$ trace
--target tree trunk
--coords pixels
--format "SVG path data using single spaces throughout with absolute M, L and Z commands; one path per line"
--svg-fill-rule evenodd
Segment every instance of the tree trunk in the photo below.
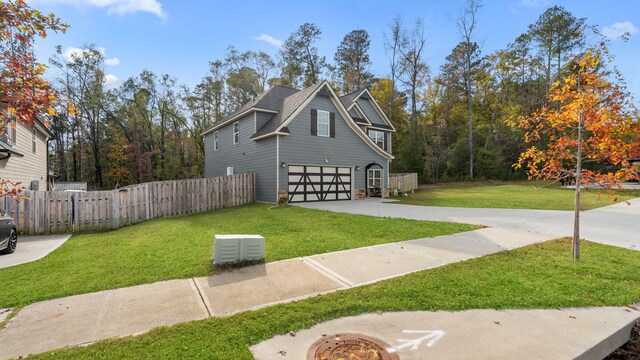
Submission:
M 579 235 L 580 229 L 579 225 L 580 215 L 580 201 L 581 179 L 582 157 L 582 145 L 583 123 L 583 115 L 581 109 L 578 118 L 578 137 L 575 182 L 575 194 L 574 217 L 574 229 L 572 241 L 572 253 L 574 261 L 578 261 L 580 257 L 580 240 Z M 578 79 L 578 90 L 580 87 L 580 73 Z

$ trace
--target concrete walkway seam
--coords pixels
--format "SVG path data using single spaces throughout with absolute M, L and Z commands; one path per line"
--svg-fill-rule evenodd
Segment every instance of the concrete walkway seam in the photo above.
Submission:
M 199 287 L 195 278 L 191 278 L 190 281 L 191 286 L 194 291 L 198 296 L 202 302 L 202 304 L 209 317 L 212 317 L 213 312 L 211 307 L 211 303 L 210 305 L 207 298 L 206 300 L 205 298 L 202 291 Z

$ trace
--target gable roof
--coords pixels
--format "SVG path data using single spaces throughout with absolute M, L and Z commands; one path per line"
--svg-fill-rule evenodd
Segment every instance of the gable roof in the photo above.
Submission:
M 349 110 L 354 106 L 359 106 L 356 101 L 361 98 L 365 98 L 371 103 L 375 110 L 380 116 L 387 126 L 383 127 L 388 130 L 395 132 L 396 130 L 392 123 L 384 113 L 375 99 L 367 88 L 363 88 L 342 96 L 340 99 L 344 106 Z
M 303 103 L 317 90 L 323 85 L 322 81 L 321 83 L 313 85 L 288 96 L 282 100 L 282 104 L 281 111 L 273 117 L 254 134 L 250 139 L 256 139 L 272 133 L 276 132 L 289 117 L 300 108 Z
M 274 86 L 269 89 L 258 96 L 253 100 L 245 104 L 236 110 L 230 113 L 225 116 L 209 130 L 205 131 L 202 135 L 205 135 L 220 128 L 229 123 L 253 111 L 259 111 L 276 114 L 280 112 L 282 101 L 285 98 L 291 95 L 298 93 L 298 90 L 280 86 Z
M 204 136 L 228 124 L 241 117 L 254 111 L 262 111 L 274 114 L 266 123 L 251 136 L 251 140 L 258 140 L 277 135 L 289 135 L 288 125 L 305 106 L 319 93 L 328 96 L 332 101 L 350 128 L 368 145 L 376 152 L 387 159 L 393 159 L 393 156 L 376 145 L 370 137 L 357 125 L 356 121 L 349 113 L 342 99 L 338 97 L 326 80 L 299 91 L 294 89 L 279 86 L 275 86 L 235 111 L 226 116 L 217 125 L 201 134 Z M 362 90 L 355 98 L 362 96 Z M 392 127 L 390 131 L 396 131 Z

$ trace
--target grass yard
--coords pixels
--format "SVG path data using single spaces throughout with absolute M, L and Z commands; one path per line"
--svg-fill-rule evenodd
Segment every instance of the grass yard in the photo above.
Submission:
M 570 255 L 570 241 L 556 240 L 444 266 L 357 288 L 221 318 L 214 318 L 157 329 L 143 336 L 103 341 L 87 347 L 79 347 L 44 353 L 37 359 L 142 359 L 172 358 L 253 359 L 247 347 L 279 334 L 299 330 L 330 319 L 369 312 L 416 310 L 458 310 L 480 308 L 498 309 L 576 307 L 583 306 L 623 306 L 640 300 L 640 252 L 587 242 L 583 242 L 581 262 L 573 262 Z
M 271 261 L 391 242 L 456 233 L 476 229 L 473 225 L 395 219 L 343 214 L 289 206 L 272 207 L 265 204 L 253 204 L 244 206 L 191 215 L 153 220 L 113 231 L 73 236 L 61 247 L 41 260 L 13 267 L 0 269 L 0 307 L 20 307 L 35 301 L 153 282 L 163 280 L 209 275 L 213 270 L 211 263 L 214 234 L 260 234 L 266 238 L 266 260 Z
M 567 189 L 541 182 L 528 182 L 524 181 L 512 183 L 491 183 L 487 182 L 465 183 L 444 183 L 424 186 L 408 197 L 397 197 L 400 201 L 395 203 L 414 205 L 454 207 L 483 208 L 502 208 L 556 210 L 573 210 L 575 189 Z M 604 193 L 598 201 L 598 190 L 582 190 L 581 195 L 581 210 L 588 210 L 609 205 L 613 203 Z M 640 191 L 626 191 L 615 191 L 618 201 L 628 200 L 640 196 Z

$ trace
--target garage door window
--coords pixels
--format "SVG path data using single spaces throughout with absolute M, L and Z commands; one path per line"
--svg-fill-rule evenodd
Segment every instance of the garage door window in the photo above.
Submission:
M 381 188 L 381 169 L 369 169 L 368 172 L 368 188 Z

